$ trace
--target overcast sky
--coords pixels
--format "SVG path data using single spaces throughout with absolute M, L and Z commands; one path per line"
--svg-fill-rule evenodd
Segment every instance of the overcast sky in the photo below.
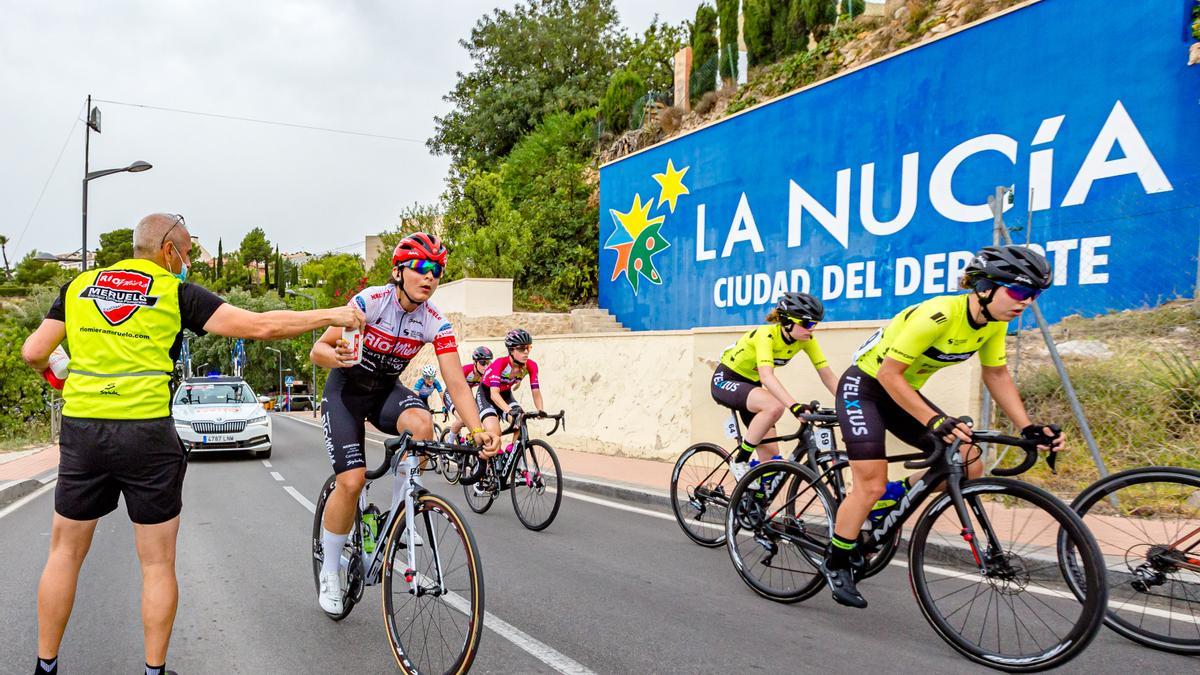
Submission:
M 465 37 L 478 17 L 505 2 L 315 1 L 224 2 L 189 0 L 78 2 L 0 0 L 0 233 L 10 237 L 9 259 L 14 262 L 31 249 L 65 253 L 80 247 L 80 181 L 83 170 L 83 113 L 85 97 L 366 132 L 415 139 L 405 142 L 246 123 L 102 103 L 102 135 L 91 135 L 91 170 L 119 167 L 141 159 L 155 165 L 149 172 L 107 176 L 90 183 L 88 242 L 95 249 L 100 233 L 131 225 L 153 210 L 184 213 L 192 233 L 215 253 L 218 236 L 232 249 L 250 227 L 259 226 L 285 250 L 361 252 L 363 235 L 393 227 L 403 206 L 436 200 L 449 162 L 429 154 L 423 143 L 433 131 L 433 117 L 448 112 L 442 96 L 454 86 L 456 72 L 471 66 L 458 40 Z M 626 30 L 640 32 L 656 13 L 673 24 L 693 16 L 699 0 L 614 0 Z M 29 216 L 65 142 L 65 152 L 31 221 Z

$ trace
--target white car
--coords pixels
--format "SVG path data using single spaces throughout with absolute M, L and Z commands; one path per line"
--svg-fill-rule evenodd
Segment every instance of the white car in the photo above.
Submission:
M 272 448 L 272 423 L 269 415 L 248 384 L 240 378 L 223 376 L 189 378 L 180 383 L 173 398 L 172 411 L 177 432 L 185 447 L 194 452 L 240 450 L 249 451 L 262 458 L 270 457 Z

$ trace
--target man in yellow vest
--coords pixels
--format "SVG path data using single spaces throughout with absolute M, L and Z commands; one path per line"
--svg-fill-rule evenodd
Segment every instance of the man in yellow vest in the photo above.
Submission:
M 70 371 L 65 383 L 59 469 L 49 555 L 38 588 L 38 674 L 56 674 L 58 650 L 71 612 L 79 574 L 99 518 L 114 510 L 122 494 L 134 529 L 142 573 L 142 614 L 147 674 L 166 674 L 166 655 L 178 601 L 175 556 L 186 457 L 170 415 L 170 377 L 181 346 L 181 330 L 263 340 L 284 338 L 331 326 L 362 328 L 364 314 L 353 306 L 299 312 L 279 311 L 257 313 L 234 307 L 200 286 L 184 282 L 192 242 L 182 215 L 153 214 L 141 220 L 134 231 L 134 256 L 110 267 L 86 271 L 66 285 L 39 328 L 23 343 L 23 357 L 34 370 L 44 371 L 55 348 L 66 339 L 70 353 Z

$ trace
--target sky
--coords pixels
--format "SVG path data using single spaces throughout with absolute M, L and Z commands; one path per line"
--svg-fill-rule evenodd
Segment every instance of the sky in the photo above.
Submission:
M 410 139 L 393 140 L 233 121 L 94 101 L 102 113 L 101 134 L 91 134 L 90 171 L 124 166 L 138 159 L 155 165 L 151 171 L 104 176 L 89 183 L 88 243 L 94 250 L 101 232 L 134 225 L 144 214 L 161 211 L 184 214 L 192 234 L 214 253 L 219 236 L 230 250 L 250 228 L 258 226 L 285 250 L 362 252 L 363 236 L 393 228 L 403 207 L 438 199 L 449 160 L 431 155 L 423 144 L 434 130 L 433 118 L 450 110 L 442 98 L 471 64 L 459 43 L 481 15 L 513 2 L 459 0 L 440 2 L 265 0 L 253 2 L 182 0 L 35 3 L 0 0 L 0 233 L 9 236 L 8 257 L 13 263 L 30 250 L 66 253 L 80 249 L 85 98 L 278 121 Z M 692 17 L 699 0 L 613 0 L 627 32 L 641 32 L 655 14 L 673 24 Z

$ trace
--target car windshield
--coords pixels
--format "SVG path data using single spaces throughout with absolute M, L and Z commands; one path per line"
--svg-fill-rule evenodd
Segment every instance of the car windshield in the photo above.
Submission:
M 257 400 L 248 384 L 242 383 L 185 383 L 180 386 L 176 393 L 175 402 L 187 405 L 196 405 L 253 403 Z

